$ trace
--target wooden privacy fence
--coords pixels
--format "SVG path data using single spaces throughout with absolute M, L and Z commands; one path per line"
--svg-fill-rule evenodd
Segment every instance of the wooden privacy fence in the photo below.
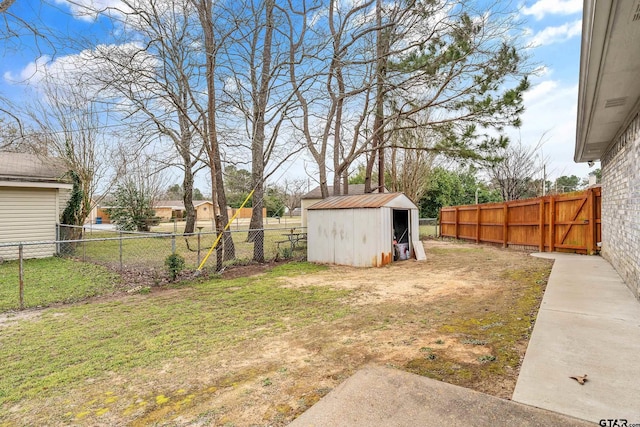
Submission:
M 523 246 L 535 248 L 541 252 L 550 251 L 571 252 L 593 254 L 598 250 L 597 243 L 601 241 L 601 187 L 594 187 L 579 193 L 574 193 L 544 196 L 539 198 L 498 203 L 460 206 L 442 208 L 440 212 L 440 220 L 441 236 L 487 243 L 501 244 L 505 247 L 514 246 Z

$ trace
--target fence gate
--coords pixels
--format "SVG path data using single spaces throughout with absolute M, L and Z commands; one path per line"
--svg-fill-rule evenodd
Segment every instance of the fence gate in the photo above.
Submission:
M 598 249 L 597 243 L 601 241 L 601 187 L 594 187 L 582 192 L 554 195 L 531 199 L 489 204 L 459 206 L 442 208 L 440 212 L 440 220 L 441 236 L 480 242 L 501 244 L 505 247 L 514 246 L 535 248 L 540 251 L 556 251 L 594 254 Z

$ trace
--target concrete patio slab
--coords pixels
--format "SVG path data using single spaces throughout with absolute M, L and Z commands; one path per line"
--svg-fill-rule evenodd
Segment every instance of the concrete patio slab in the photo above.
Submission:
M 629 424 L 640 423 L 640 315 L 640 305 L 609 263 L 600 257 L 555 253 L 542 253 L 535 256 L 556 259 L 520 372 L 513 396 L 514 401 L 595 422 L 605 419 L 626 419 Z M 587 384 L 580 385 L 569 376 L 588 374 Z
M 474 391 L 394 369 L 372 366 L 363 368 L 343 383 L 291 423 L 292 427 L 330 426 L 369 427 L 381 426 L 390 427 L 408 427 L 437 425 L 456 426 L 533 426 L 592 426 L 588 422 L 491 396 Z

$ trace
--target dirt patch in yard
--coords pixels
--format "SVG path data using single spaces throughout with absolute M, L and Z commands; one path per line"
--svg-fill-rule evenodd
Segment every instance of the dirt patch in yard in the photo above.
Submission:
M 315 286 L 350 290 L 343 302 L 346 315 L 323 317 L 304 325 L 290 323 L 285 317 L 280 333 L 242 340 L 239 344 L 202 349 L 192 360 L 170 359 L 155 367 L 138 368 L 124 374 L 108 373 L 101 378 L 87 379 L 83 385 L 55 397 L 16 403 L 9 410 L 21 424 L 40 424 L 44 421 L 82 425 L 155 425 L 224 426 L 285 425 L 366 364 L 390 366 L 471 388 L 503 398 L 510 398 L 551 266 L 551 261 L 531 257 L 527 254 L 490 247 L 430 240 L 425 242 L 427 262 L 405 261 L 382 268 L 361 269 L 333 265 L 321 272 L 281 278 L 280 286 L 300 290 Z M 258 273 L 262 271 L 249 269 L 245 272 Z

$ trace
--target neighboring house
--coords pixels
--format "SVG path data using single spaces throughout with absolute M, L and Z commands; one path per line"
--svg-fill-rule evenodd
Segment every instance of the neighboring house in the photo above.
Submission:
M 301 227 L 307 227 L 307 212 L 308 208 L 319 201 L 323 200 L 320 187 L 318 186 L 301 197 Z M 361 195 L 365 194 L 365 184 L 348 184 L 348 195 Z M 333 186 L 328 186 L 328 192 L 330 197 L 333 196 Z M 377 189 L 372 192 L 374 193 L 378 193 Z M 384 192 L 388 192 L 386 188 Z
M 158 201 L 154 204 L 153 208 L 155 212 L 155 215 L 165 221 L 169 221 L 173 218 L 182 219 L 185 217 L 186 211 L 183 201 L 179 200 L 169 201 Z M 205 220 L 212 220 L 214 213 L 213 205 L 212 201 L 201 200 L 197 201 L 193 201 L 196 212 L 196 220 L 204 221 Z
M 637 1 L 609 1 L 585 0 L 584 6 L 578 106 L 577 134 L 574 161 L 579 162 L 591 162 L 600 160 L 602 173 L 602 232 L 601 253 L 615 268 L 636 297 L 640 298 L 640 50 L 640 6 Z
M 56 227 L 64 210 L 73 186 L 65 177 L 66 168 L 60 160 L 22 153 L 0 152 L 0 243 L 19 242 L 50 241 L 56 240 Z M 53 256 L 57 250 L 54 244 L 33 246 L 24 245 L 24 256 L 29 258 Z M 0 247 L 0 257 L 7 259 L 16 259 L 18 255 L 18 247 Z
M 250 219 L 252 216 L 253 208 L 251 207 L 245 207 L 241 209 L 237 208 L 230 208 L 229 206 L 228 210 L 228 214 L 229 218 L 230 218 L 237 214 L 236 218 L 241 219 Z M 263 219 L 267 217 L 267 213 L 266 208 L 263 208 Z
M 91 200 L 91 206 L 93 206 L 88 216 L 85 220 L 85 224 L 111 224 L 110 217 L 107 211 L 111 206 L 110 202 L 107 196 L 105 199 L 101 196 L 97 196 Z M 96 202 L 96 199 L 102 200 L 100 202 Z
M 95 209 L 95 217 L 92 218 L 92 223 L 97 224 L 109 224 L 111 223 L 110 218 L 110 216 L 108 212 L 109 206 L 96 206 L 92 211 L 93 213 Z

